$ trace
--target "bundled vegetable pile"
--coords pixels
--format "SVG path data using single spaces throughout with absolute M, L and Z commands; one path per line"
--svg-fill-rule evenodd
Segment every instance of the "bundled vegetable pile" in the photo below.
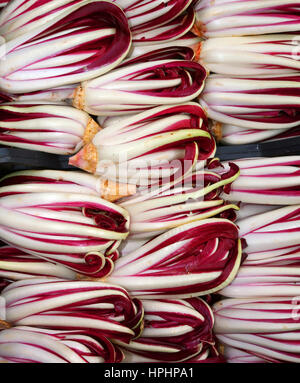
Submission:
M 215 73 L 211 75 L 201 101 L 202 106 L 207 110 L 208 116 L 217 122 L 218 129 L 222 131 L 219 136 L 223 143 L 233 145 L 257 142 L 272 138 L 299 125 L 300 120 L 299 111 L 299 59 L 300 55 L 299 44 L 300 14 L 300 5 L 298 1 L 276 0 L 261 1 L 257 0 L 217 0 L 212 3 L 208 0 L 200 0 L 195 7 L 197 18 L 195 29 L 198 35 L 210 38 L 201 44 L 200 62 L 209 70 Z
M 20 167 L 0 175 L 0 363 L 153 363 L 298 362 L 299 316 L 294 313 L 300 282 L 300 156 L 253 158 L 223 162 L 217 157 L 217 143 L 237 144 L 299 136 L 300 119 L 299 53 L 300 5 L 296 1 L 270 0 L 266 3 L 258 0 L 141 0 L 12 0 L 0 2 L 0 145 L 37 153 L 37 158 L 44 152 L 64 166 L 33 169 Z

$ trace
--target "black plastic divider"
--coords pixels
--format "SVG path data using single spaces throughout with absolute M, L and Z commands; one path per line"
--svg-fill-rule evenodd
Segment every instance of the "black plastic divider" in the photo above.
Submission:
M 34 151 L 27 150 L 16 148 L 0 147 L 0 176 L 14 171 L 30 169 L 75 170 L 75 168 L 69 165 L 68 164 L 68 156 L 57 155 Z M 300 155 L 300 137 L 294 137 L 292 138 L 269 142 L 254 144 L 230 146 L 219 146 L 216 155 L 220 160 L 225 161 L 234 160 L 243 158 L 260 157 L 269 157 L 293 155 Z
M 46 169 L 61 170 L 74 169 L 74 167 L 68 165 L 68 156 L 57 155 L 40 152 L 21 149 L 15 148 L 8 148 L 0 147 L 0 174 L 3 175 L 14 171 L 32 169 Z
M 217 152 L 216 157 L 220 158 L 221 161 L 235 160 L 243 158 L 260 157 L 272 157 L 281 156 L 300 155 L 300 137 L 294 137 L 292 138 L 286 139 L 268 142 L 264 142 L 260 143 L 244 145 L 228 146 L 219 146 Z

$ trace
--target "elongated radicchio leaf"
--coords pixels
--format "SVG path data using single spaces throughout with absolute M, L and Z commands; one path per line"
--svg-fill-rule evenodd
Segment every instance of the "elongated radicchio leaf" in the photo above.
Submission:
M 273 137 L 269 137 L 264 141 L 269 141 L 267 142 L 292 138 L 293 137 L 299 137 L 300 135 L 300 126 L 297 126 L 297 127 L 285 130 L 281 132 L 278 132 L 277 130 L 277 134 L 272 136 Z
M 277 35 L 247 36 L 241 37 L 229 37 L 213 38 L 203 41 L 201 45 L 200 61 L 209 71 L 223 75 L 236 76 L 245 76 L 268 75 L 274 76 L 280 74 L 286 74 L 298 72 L 300 68 L 300 53 L 297 47 L 297 43 L 300 39 L 297 34 L 287 34 L 283 35 L 279 34 Z
M 195 363 L 214 364 L 216 363 L 221 364 L 226 363 L 226 361 L 222 354 L 219 352 L 215 346 L 205 345 L 202 351 L 196 355 L 184 361 L 183 363 Z
M 2 194 L 9 195 L 12 191 L 13 193 L 36 192 L 67 192 L 85 194 L 89 194 L 94 196 L 98 196 L 104 199 L 112 202 L 128 195 L 135 194 L 136 188 L 134 185 L 118 184 L 103 178 L 82 172 L 78 171 L 69 171 L 45 170 L 28 170 L 11 173 L 0 179 L 0 187 L 2 187 Z
M 269 211 L 278 209 L 281 206 L 275 205 L 253 204 L 241 203 L 237 203 L 240 208 L 240 209 L 237 213 L 237 221 L 242 220 L 245 218 L 260 214 Z
M 72 84 L 93 78 L 109 71 L 120 63 L 127 54 L 131 43 L 131 37 L 128 23 L 124 14 L 118 6 L 106 1 L 93 1 L 87 2 L 83 0 L 73 2 L 57 14 L 53 14 L 50 19 L 46 16 L 37 27 L 33 28 L 6 42 L 0 67 L 0 86 L 2 90 L 11 93 L 28 93 Z M 24 11 L 17 22 L 21 24 L 28 22 Z M 56 2 L 51 0 L 50 5 Z
M 228 299 L 217 302 L 213 307 L 215 322 L 214 330 L 219 341 L 224 346 L 225 350 L 224 354 L 232 357 L 232 348 L 238 349 L 238 355 L 245 356 L 246 360 L 254 361 L 277 362 L 293 362 L 299 363 L 299 341 L 300 337 L 299 304 L 299 296 L 293 297 L 234 299 Z M 227 346 L 231 347 L 230 348 L 227 355 Z
M 94 281 L 71 281 L 55 278 L 35 278 L 12 283 L 3 290 L 1 296 L 5 303 L 6 309 L 6 316 L 5 321 L 11 325 L 18 326 L 30 326 L 58 330 L 88 330 L 95 334 L 113 339 L 117 339 L 127 342 L 139 335 L 143 324 L 143 309 L 140 301 L 130 298 L 127 292 L 121 287 Z
M 127 59 L 122 62 L 118 67 L 119 68 L 129 65 L 146 62 L 149 62 L 159 60 L 168 60 L 166 59 L 175 60 L 182 60 L 180 59 L 188 60 L 192 60 L 194 57 L 194 52 L 192 48 L 187 46 L 177 46 L 167 45 L 160 48 L 160 44 L 154 45 L 149 46 L 145 46 L 145 49 L 135 50 L 132 52 L 133 54 L 128 56 Z
M 204 295 L 217 291 L 229 284 L 233 279 L 239 267 L 241 259 L 241 246 L 237 227 L 229 220 L 217 218 L 211 218 L 206 220 L 189 223 L 171 230 L 150 241 L 131 253 L 121 258 L 116 262 L 114 271 L 107 280 L 111 283 L 117 283 L 124 287 L 133 295 L 144 298 L 168 298 L 172 297 L 183 298 Z
M 86 113 L 67 105 L 26 103 L 22 104 L 18 103 L 0 104 L 0 144 L 20 148 L 58 154 L 67 155 L 76 153 L 82 146 L 90 141 L 94 134 L 101 129 L 94 120 Z
M 144 55 L 162 51 L 164 52 L 165 49 L 170 49 L 174 51 L 177 48 L 188 48 L 194 52 L 193 58 L 194 56 L 195 61 L 199 61 L 199 52 L 201 47 L 201 43 L 202 39 L 195 35 L 190 31 L 181 36 L 171 40 L 166 41 L 150 42 L 137 43 L 133 43 L 128 57 L 123 61 L 125 62 L 129 61 L 136 57 L 139 57 Z
M 2 246 L 0 249 L 0 277 L 9 281 L 14 281 L 36 277 L 53 277 L 69 279 L 76 279 L 76 274 L 69 269 L 63 266 L 49 262 L 40 258 L 26 254 L 22 251 L 11 246 Z
M 287 246 L 283 248 L 276 249 L 276 248 L 263 251 L 248 252 L 246 260 L 244 262 L 244 266 L 265 266 L 269 267 L 278 266 L 283 267 L 288 266 L 293 266 L 297 269 L 300 265 L 300 244 L 293 246 Z
M 215 347 L 208 344 L 203 344 L 201 351 L 189 358 L 179 361 L 179 363 L 225 363 L 224 357 L 219 353 Z M 124 357 L 122 363 L 177 363 L 170 360 L 167 361 L 162 355 L 161 359 L 154 359 L 152 355 L 152 357 L 148 357 L 139 353 L 134 350 L 130 350 L 128 349 L 122 348 L 122 353 L 123 351 Z M 156 357 L 157 358 L 160 356 L 156 355 Z
M 148 30 L 154 27 L 161 26 L 176 18 L 178 16 L 192 3 L 192 0 L 180 0 L 176 1 L 170 0 L 156 0 L 152 1 L 146 0 L 114 0 L 112 1 L 122 7 L 129 21 L 133 33 L 137 33 L 139 31 Z
M 121 351 L 103 336 L 96 334 L 89 330 L 76 330 L 70 331 L 42 329 L 26 326 L 18 326 L 0 332 L 0 362 L 9 363 L 120 363 L 123 358 Z
M 259 142 L 268 141 L 276 139 L 287 138 L 295 136 L 299 136 L 299 127 L 292 128 L 274 129 L 259 129 L 247 128 L 236 126 L 229 124 L 222 124 L 218 122 L 212 122 L 212 130 L 220 128 L 220 142 L 226 145 L 242 145 L 254 143 Z
M 240 169 L 240 177 L 234 181 L 231 186 L 230 192 L 221 196 L 232 201 L 238 201 L 246 203 L 274 205 L 291 205 L 300 204 L 300 156 L 285 156 L 281 157 L 248 159 L 235 161 L 235 163 Z M 229 166 L 225 162 L 224 166 Z
M 69 84 L 64 86 L 32 92 L 25 93 L 19 94 L 11 94 L 0 92 L 0 104 L 7 103 L 15 101 L 15 102 L 30 103 L 60 103 L 65 102 L 70 104 L 76 90 L 79 84 Z
M 43 0 L 14 0 L 9 2 L 9 6 L 0 13 L 0 32 L 7 42 L 8 41 L 20 36 L 36 28 L 37 28 L 50 21 L 62 17 L 68 13 L 77 9 L 78 5 L 81 6 L 84 2 L 81 0 L 51 0 L 47 1 Z
M 43 102 L 47 103 L 58 102 L 69 102 L 74 95 L 75 91 L 79 84 L 70 84 L 59 87 L 32 92 L 12 95 L 10 93 L 10 98 L 6 100 L 3 100 L 3 102 L 11 101 L 24 102 Z
M 201 96 L 200 103 L 206 111 L 209 117 L 219 122 L 249 129 L 285 129 L 294 127 L 299 125 L 300 119 L 299 107 L 300 105 L 300 99 L 299 95 L 300 89 L 299 74 L 295 75 L 287 75 L 267 76 L 252 78 L 224 77 L 220 75 L 213 75 L 208 78 L 204 92 Z
M 241 235 L 244 239 L 247 245 L 246 251 L 247 257 L 244 263 L 245 266 L 268 267 L 278 267 L 274 281 L 280 276 L 280 267 L 294 267 L 295 269 L 288 269 L 284 272 L 287 273 L 287 279 L 280 277 L 282 281 L 290 281 L 289 274 L 293 278 L 297 278 L 300 258 L 300 243 L 299 239 L 300 221 L 300 205 L 293 205 L 274 209 L 274 206 L 268 211 L 255 214 L 244 218 L 238 221 Z
M 145 311 L 145 326 L 141 336 L 137 339 L 132 341 L 128 344 L 118 342 L 116 343 L 124 348 L 124 354 L 129 351 L 137 356 L 151 360 L 154 362 L 181 362 L 195 356 L 204 351 L 206 344 L 214 344 L 212 331 L 214 320 L 211 310 L 207 304 L 200 298 L 192 298 L 184 300 L 177 300 L 173 299 L 165 300 L 141 300 Z M 126 363 L 126 356 L 124 361 Z
M 162 233 L 167 230 L 181 225 L 186 223 L 217 216 L 224 218 L 230 215 L 230 210 L 238 209 L 238 207 L 232 204 L 227 204 L 220 196 L 224 187 L 234 181 L 239 176 L 239 171 L 236 166 L 232 176 L 224 179 L 216 173 L 207 171 L 197 171 L 180 179 L 173 183 L 165 184 L 160 187 L 148 192 L 142 191 L 120 202 L 120 205 L 124 207 L 129 213 L 131 217 L 130 230 L 131 237 L 145 238 L 149 238 Z
M 215 141 L 207 130 L 207 119 L 199 104 L 193 103 L 157 107 L 133 116 L 126 116 L 116 117 L 99 120 L 104 129 L 95 136 L 91 144 L 86 145 L 82 150 L 70 159 L 70 164 L 95 174 L 99 174 L 110 180 L 137 185 L 152 185 L 163 180 L 166 184 L 177 172 L 183 177 L 187 168 L 193 169 L 198 159 L 202 166 L 206 165 L 206 160 L 214 156 L 216 149 Z
M 294 263 L 287 266 L 280 265 L 278 266 L 261 266 L 257 265 L 249 266 L 242 266 L 239 270 L 234 281 L 229 285 L 219 292 L 223 296 L 235 298 L 261 297 L 292 296 L 299 296 L 300 290 L 300 270 L 299 263 Z
M 77 90 L 74 101 L 74 105 L 94 115 L 105 116 L 133 114 L 139 111 L 143 111 L 158 105 L 169 105 L 188 102 L 197 97 L 202 91 L 207 74 L 205 70 L 200 64 L 185 60 L 159 60 L 149 62 L 139 63 L 122 67 L 114 70 L 107 74 L 86 82 L 81 85 Z
M 247 253 L 265 252 L 273 250 L 281 251 L 290 247 L 294 247 L 299 245 L 300 217 L 300 205 L 293 205 L 291 206 L 287 206 L 260 214 L 251 216 L 238 222 L 241 237 L 243 237 L 247 244 Z
M 299 2 L 294 0 L 270 0 L 266 1 L 254 0 L 215 0 L 213 3 L 209 0 L 200 0 L 196 5 L 195 9 L 197 14 L 197 24 L 195 30 L 201 35 L 208 37 L 239 36 L 248 35 L 261 35 L 271 33 L 278 33 L 295 31 L 299 31 L 300 13 L 300 9 Z
M 151 44 L 164 43 L 172 41 L 177 39 L 189 32 L 193 26 L 195 21 L 195 13 L 193 8 L 189 7 L 188 9 L 176 18 L 161 26 L 155 26 L 134 32 L 133 33 L 133 44 L 138 45 Z
M 63 265 L 83 274 L 92 274 L 99 277 L 110 273 L 113 268 L 113 263 L 118 255 L 116 250 L 122 240 L 128 236 L 128 213 L 122 208 L 95 195 L 63 191 L 36 191 L 28 192 L 27 185 L 11 185 L 0 189 L 0 202 L 1 220 L 0 236 L 1 240 L 31 255 L 35 255 Z M 77 186 L 71 184 L 71 189 Z M 37 185 L 39 190 L 42 185 Z M 20 190 L 24 186 L 24 191 Z M 59 188 L 63 185 L 57 185 Z

